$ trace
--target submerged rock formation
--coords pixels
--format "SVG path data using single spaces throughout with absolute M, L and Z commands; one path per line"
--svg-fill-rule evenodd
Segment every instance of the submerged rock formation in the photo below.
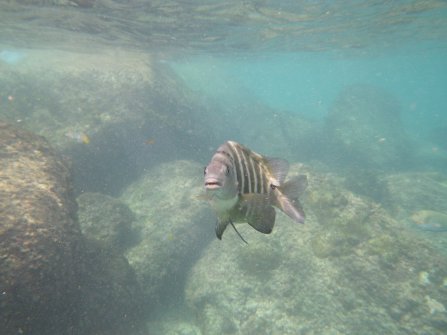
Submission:
M 386 168 L 401 166 L 411 160 L 410 142 L 405 133 L 400 116 L 400 107 L 396 99 L 391 94 L 384 90 L 373 86 L 365 85 L 356 85 L 349 87 L 342 91 L 330 110 L 326 121 L 327 153 L 333 161 L 343 166 L 359 166 L 371 168 Z
M 146 301 L 154 306 L 163 302 L 167 302 L 170 298 L 181 299 L 185 276 L 189 269 L 199 257 L 203 249 L 211 240 L 215 239 L 214 230 L 215 218 L 205 202 L 197 198 L 202 192 L 202 176 L 203 166 L 189 161 L 177 161 L 164 164 L 148 172 L 141 178 L 126 189 L 121 198 L 133 210 L 137 219 L 135 226 L 140 229 L 141 242 L 127 251 L 126 255 L 130 264 L 135 270 L 139 282 L 143 289 Z
M 198 322 L 203 334 L 413 334 L 443 334 L 447 326 L 447 261 L 444 255 L 409 230 L 404 230 L 380 207 L 343 189 L 333 176 L 318 174 L 308 169 L 309 189 L 303 203 L 308 218 L 304 225 L 296 225 L 283 215 L 278 214 L 276 226 L 271 235 L 260 234 L 247 225 L 240 225 L 239 231 L 250 243 L 245 246 L 235 234 L 227 234 L 223 240 L 212 242 L 191 271 L 186 288 L 186 300 L 198 317 Z M 298 171 L 295 166 L 291 173 Z
M 19 64 L 1 67 L 0 87 L 14 98 L 1 106 L 0 117 L 12 123 L 19 122 L 21 126 L 46 137 L 50 143 L 72 158 L 73 171 L 76 193 L 91 192 L 118 195 L 129 184 L 135 180 L 149 168 L 172 159 L 190 159 L 201 154 L 201 149 L 207 150 L 210 130 L 203 126 L 200 99 L 179 80 L 169 66 L 150 54 L 104 48 L 99 53 L 35 50 L 27 50 Z
M 0 253 L 1 257 L 0 276 L 0 323 L 5 334 L 68 334 L 78 326 L 80 299 L 78 287 L 79 279 L 79 266 L 77 259 L 80 254 L 81 233 L 76 218 L 76 204 L 72 195 L 69 169 L 59 158 L 43 138 L 15 128 L 4 123 L 0 123 Z
M 43 138 L 4 123 L 0 122 L 0 312 L 0 328 L 2 334 L 97 334 L 101 333 L 116 334 L 138 332 L 141 327 L 141 294 L 133 272 L 124 257 L 86 241 L 82 235 L 76 215 L 77 206 L 73 196 L 70 171 L 67 166 Z
M 104 246 L 104 247 L 114 249 L 118 251 L 123 251 L 134 244 L 139 240 L 138 233 L 132 226 L 135 220 L 133 212 L 129 209 L 127 205 L 115 198 L 99 193 L 83 193 L 77 199 L 79 207 L 78 215 L 82 233 L 88 238 L 96 241 Z
M 388 198 L 389 206 L 398 214 L 408 215 L 413 212 L 420 210 L 429 210 L 447 212 L 447 182 L 447 175 L 435 172 L 427 171 L 396 173 L 381 177 L 387 188 L 389 196 Z

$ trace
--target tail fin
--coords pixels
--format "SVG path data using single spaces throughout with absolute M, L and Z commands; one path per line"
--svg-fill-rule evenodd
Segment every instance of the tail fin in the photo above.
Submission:
M 282 211 L 297 223 L 304 223 L 305 215 L 301 204 L 297 198 L 302 195 L 308 184 L 307 181 L 307 177 L 304 175 L 300 175 L 288 181 L 284 184 L 278 188 L 280 192 L 277 197 L 276 201 L 275 206 L 282 210 Z

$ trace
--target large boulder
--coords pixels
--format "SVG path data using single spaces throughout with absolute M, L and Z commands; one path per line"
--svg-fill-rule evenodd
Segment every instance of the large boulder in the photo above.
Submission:
M 138 280 L 144 291 L 146 301 L 153 305 L 172 298 L 177 299 L 182 296 L 185 275 L 189 269 L 199 257 L 204 247 L 214 238 L 214 230 L 215 218 L 206 203 L 198 198 L 202 191 L 203 166 L 190 161 L 175 161 L 171 163 L 162 164 L 158 167 L 149 171 L 141 178 L 126 189 L 120 198 L 132 209 L 136 217 L 135 227 L 140 229 L 140 243 L 127 251 L 126 255 L 131 266 L 135 269 Z
M 133 229 L 133 224 L 135 217 L 133 213 L 126 204 L 113 197 L 98 193 L 87 193 L 80 194 L 77 200 L 79 207 L 78 215 L 82 233 L 88 238 L 96 241 L 105 247 L 119 251 L 123 251 L 137 242 L 139 238 L 137 230 Z
M 0 89 L 12 98 L 1 104 L 0 117 L 11 122 L 18 122 L 22 126 L 47 138 L 52 144 L 72 158 L 76 193 L 97 192 L 116 195 L 148 169 L 164 161 L 199 156 L 202 149 L 208 149 L 209 128 L 203 126 L 200 99 L 180 81 L 167 64 L 160 61 L 151 54 L 106 48 L 96 52 L 86 51 L 72 52 L 52 50 L 22 50 L 23 58 L 19 63 L 0 67 Z
M 345 167 L 350 166 L 374 168 L 387 168 L 394 166 L 400 166 L 411 161 L 412 154 L 411 143 L 405 133 L 400 114 L 400 106 L 396 98 L 388 92 L 380 88 L 369 85 L 354 85 L 346 88 L 339 94 L 328 114 L 325 127 L 326 146 L 327 156 L 335 163 Z
M 0 322 L 2 330 L 6 334 L 69 334 L 71 329 L 77 329 L 78 325 L 80 299 L 78 287 L 79 279 L 79 265 L 77 261 L 80 254 L 81 233 L 76 218 L 76 204 L 72 195 L 69 170 L 43 138 L 0 122 L 0 253 L 1 257 L 0 276 Z
M 142 290 L 137 280 L 135 272 L 129 264 L 119 248 L 104 247 L 104 244 L 94 240 L 86 240 L 83 244 L 83 257 L 77 260 L 80 264 L 79 295 L 81 302 L 79 309 L 81 315 L 78 330 L 79 334 L 98 335 L 120 335 L 124 334 L 135 335 L 145 335 L 145 320 L 148 316 L 148 311 L 145 307 L 145 302 L 142 297 Z
M 138 333 L 142 328 L 142 306 L 141 293 L 133 271 L 124 257 L 112 249 L 103 247 L 87 240 L 83 237 L 76 215 L 77 208 L 73 193 L 69 168 L 43 138 L 0 122 L 0 320 L 1 334 L 107 334 Z
M 414 229 L 419 235 L 439 247 L 441 251 L 447 251 L 447 241 L 446 237 L 447 227 L 447 192 L 447 175 L 432 171 L 415 171 L 409 172 L 394 173 L 381 177 L 381 181 L 388 194 L 383 200 L 388 209 L 401 223 L 403 227 Z
M 427 171 L 415 171 L 411 172 L 406 172 L 390 174 L 382 177 L 381 179 L 387 189 L 388 197 L 388 206 L 395 211 L 396 215 L 408 215 L 416 211 L 423 210 L 427 210 L 447 212 L 447 175 L 435 172 Z
M 260 234 L 247 225 L 240 225 L 239 231 L 250 243 L 245 246 L 235 234 L 225 235 L 223 240 L 211 243 L 191 271 L 186 288 L 186 300 L 198 317 L 198 323 L 203 334 L 439 334 L 444 334 L 447 324 L 447 259 L 427 242 L 404 230 L 378 206 L 350 193 L 339 186 L 332 176 L 317 174 L 308 169 L 309 187 L 304 204 L 308 219 L 304 225 L 297 225 L 284 215 L 277 214 L 277 223 L 271 235 Z M 298 173 L 295 166 L 292 172 Z

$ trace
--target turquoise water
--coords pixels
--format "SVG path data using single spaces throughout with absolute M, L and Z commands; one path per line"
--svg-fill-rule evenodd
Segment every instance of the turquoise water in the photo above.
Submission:
M 0 334 L 214 335 L 223 334 L 340 335 L 349 334 L 444 335 L 447 329 L 447 3 L 443 1 L 210 1 L 32 0 L 0 2 L 0 283 Z M 307 191 L 299 197 L 306 215 L 305 224 L 296 224 L 278 209 L 272 234 L 262 234 L 244 222 L 236 226 L 247 245 L 229 227 L 219 241 L 215 233 L 216 215 L 204 195 L 203 171 L 218 147 L 227 140 L 237 141 L 265 157 L 279 157 L 290 162 L 288 179 L 303 173 L 308 179 Z
M 447 104 L 447 73 L 446 50 L 422 45 L 415 46 L 408 51 L 395 50 L 370 56 L 369 54 L 350 57 L 326 52 L 319 53 L 311 52 L 292 54 L 279 54 L 263 58 L 256 55 L 254 59 L 240 58 L 235 59 L 204 57 L 190 59 L 174 64 L 179 73 L 187 78 L 187 83 L 194 89 L 200 90 L 209 95 L 215 95 L 225 89 L 232 93 L 236 91 L 247 91 L 261 101 L 273 108 L 315 119 L 323 118 L 341 90 L 347 86 L 358 84 L 372 84 L 383 88 L 396 96 L 400 103 L 402 118 L 408 131 L 416 137 L 426 137 L 434 127 L 447 123 L 447 114 L 444 109 Z

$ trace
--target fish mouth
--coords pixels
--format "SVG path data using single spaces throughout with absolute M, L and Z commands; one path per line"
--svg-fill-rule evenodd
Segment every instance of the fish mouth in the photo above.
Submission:
M 209 182 L 205 182 L 205 188 L 208 189 L 212 190 L 215 189 L 219 188 L 223 185 L 218 181 L 207 181 Z

